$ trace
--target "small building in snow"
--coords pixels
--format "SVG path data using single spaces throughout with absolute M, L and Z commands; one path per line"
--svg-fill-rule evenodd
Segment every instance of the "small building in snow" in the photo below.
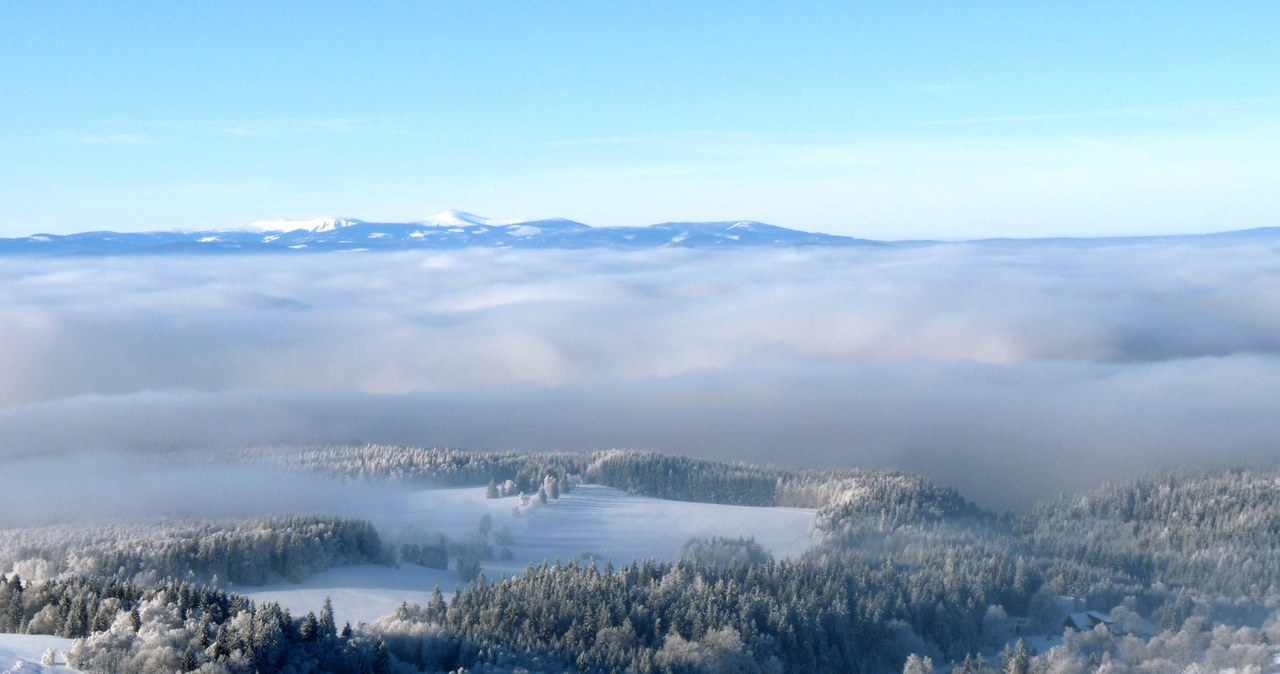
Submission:
M 1082 632 L 1091 630 L 1100 625 L 1105 625 L 1112 633 L 1117 633 L 1115 625 L 1115 620 L 1108 614 L 1096 611 L 1085 611 L 1070 613 L 1063 624 L 1064 629 L 1069 628 Z

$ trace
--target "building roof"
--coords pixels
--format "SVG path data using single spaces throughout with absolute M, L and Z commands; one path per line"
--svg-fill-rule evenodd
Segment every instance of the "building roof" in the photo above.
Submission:
M 1086 611 L 1084 612 L 1071 613 L 1065 621 L 1065 626 L 1081 631 L 1091 630 L 1099 624 L 1110 625 L 1115 621 L 1107 614 L 1096 611 Z

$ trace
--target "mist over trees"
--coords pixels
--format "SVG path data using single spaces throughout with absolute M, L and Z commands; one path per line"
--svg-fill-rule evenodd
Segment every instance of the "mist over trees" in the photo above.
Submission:
M 473 487 L 528 509 L 573 493 L 575 483 L 601 483 L 638 494 L 713 503 L 816 508 L 813 548 L 797 559 L 776 560 L 750 538 L 689 540 L 674 563 L 643 559 L 624 565 L 547 562 L 505 579 L 486 573 L 486 562 L 512 541 L 512 533 L 482 517 L 471 539 L 407 530 L 388 537 L 363 520 L 322 516 L 284 516 L 218 521 L 125 522 L 97 528 L 63 525 L 0 530 L 0 561 L 9 568 L 0 584 L 0 630 L 77 638 L 72 664 L 93 672 L 362 672 L 562 672 L 921 672 L 952 662 L 962 674 L 1083 674 L 1118 669 L 1153 674 L 1189 667 L 1264 667 L 1280 601 L 1280 472 L 1258 470 L 1160 474 L 1045 501 L 1022 514 L 986 512 L 959 493 L 916 476 L 890 471 L 792 469 L 619 450 L 578 453 L 496 453 L 373 445 L 246 449 L 230 459 L 268 470 L 312 474 L 354 483 Z M 334 566 L 368 563 L 453 568 L 463 587 L 450 597 L 439 591 L 423 606 L 407 605 L 372 624 L 338 628 L 330 611 L 298 616 L 269 603 L 258 605 L 214 585 L 245 586 L 275 578 L 296 580 Z M 1068 635 L 1051 653 L 1031 652 L 1017 637 L 1062 633 L 1067 614 L 1087 610 L 1110 621 Z
M 892 512 L 892 517 L 939 517 L 944 514 L 977 513 L 977 508 L 954 490 L 940 487 L 923 477 L 885 470 L 795 468 L 720 461 L 655 452 L 617 449 L 586 452 L 477 452 L 446 448 L 403 447 L 391 445 L 329 445 L 309 447 L 263 447 L 236 452 L 237 460 L 346 479 L 403 482 L 427 486 L 494 486 L 493 495 L 531 494 L 554 483 L 556 489 L 569 491 L 575 481 L 598 484 L 657 498 L 734 505 L 820 508 L 840 503 L 859 512 Z
M 334 566 L 390 561 L 378 533 L 368 521 L 322 516 L 275 516 L 218 522 L 179 521 L 127 522 L 105 525 L 62 525 L 0 530 L 0 565 L 37 580 L 66 573 L 143 584 L 171 578 L 203 583 L 219 581 L 255 586 L 276 578 L 296 581 Z

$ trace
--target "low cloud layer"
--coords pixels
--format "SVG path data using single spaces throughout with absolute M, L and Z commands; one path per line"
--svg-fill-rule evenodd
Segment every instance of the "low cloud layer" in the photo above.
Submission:
M 0 528 L 65 523 L 96 523 L 127 519 L 184 518 L 207 519 L 234 518 L 278 514 L 327 514 L 365 518 L 378 523 L 396 523 L 406 508 L 408 491 L 400 487 L 340 481 L 305 474 L 265 472 L 261 467 L 231 466 L 221 460 L 193 454 L 173 453 L 141 456 L 134 452 L 120 452 L 101 449 L 47 452 L 4 457 L 6 474 L 20 478 L 21 487 L 0 491 Z
M 0 452 L 206 448 L 280 442 L 373 441 L 495 449 L 638 447 L 724 458 L 824 466 L 883 466 L 921 472 L 996 507 L 1017 507 L 1041 496 L 1164 467 L 1266 462 L 1276 455 L 1272 420 L 1280 395 L 1280 244 L 1181 242 L 1087 248 L 1044 245 L 955 245 L 902 249 L 608 252 L 588 251 L 422 253 L 280 257 L 5 260 L 0 281 Z

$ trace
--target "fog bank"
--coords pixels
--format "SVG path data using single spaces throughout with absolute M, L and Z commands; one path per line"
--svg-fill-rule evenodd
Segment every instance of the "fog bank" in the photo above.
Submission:
M 1193 244 L 1182 241 L 1079 249 L 1042 244 L 760 251 L 495 251 L 282 257 L 5 260 L 0 276 L 0 453 L 204 448 L 266 443 L 368 441 L 485 449 L 579 449 L 636 447 L 722 458 L 804 465 L 893 467 L 925 474 L 993 507 L 1017 507 L 1039 497 L 1163 467 L 1268 461 L 1277 456 L 1272 418 L 1280 402 L 1280 246 L 1267 243 Z

